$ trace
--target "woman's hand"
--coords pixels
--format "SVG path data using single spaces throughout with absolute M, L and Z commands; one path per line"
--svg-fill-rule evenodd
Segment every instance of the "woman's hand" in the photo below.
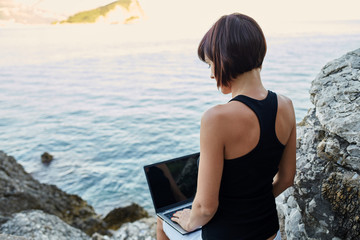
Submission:
M 192 229 L 189 228 L 189 223 L 191 211 L 191 209 L 184 209 L 181 211 L 179 211 L 175 213 L 171 219 L 173 221 L 179 224 L 183 229 L 187 231 L 191 231 Z

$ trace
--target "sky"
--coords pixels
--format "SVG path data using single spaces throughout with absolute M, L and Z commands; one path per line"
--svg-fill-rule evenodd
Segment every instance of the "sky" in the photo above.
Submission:
M 358 0 L 301 0 L 258 0 L 254 1 L 244 0 L 176 0 L 139 0 L 140 4 L 148 14 L 155 18 L 160 15 L 164 15 L 169 17 L 176 18 L 194 17 L 194 15 L 207 18 L 213 15 L 219 15 L 236 11 L 246 13 L 255 17 L 263 19 L 270 18 L 280 20 L 284 18 L 294 20 L 333 20 L 356 19 L 360 19 L 359 9 L 360 7 L 360 1 Z M 36 5 L 42 8 L 58 12 L 68 13 L 69 14 L 86 9 L 89 9 L 115 2 L 113 0 L 24 0 L 15 0 L 13 1 L 30 5 Z
M 334 21 L 345 20 L 360 20 L 360 0 L 295 0 L 232 0 L 182 0 L 178 1 L 168 0 L 139 0 L 145 11 L 153 21 L 161 22 L 164 18 L 175 26 L 182 26 L 180 25 L 192 26 L 196 29 L 208 29 L 221 15 L 237 12 L 243 13 L 252 17 L 260 24 L 264 30 L 268 29 L 272 32 L 277 31 L 301 30 L 296 28 L 309 27 L 309 22 L 325 22 L 330 23 Z M 315 23 L 311 27 L 318 28 Z
M 181 29 L 189 34 L 195 34 L 206 31 L 221 15 L 237 12 L 243 13 L 252 17 L 262 26 L 264 32 L 313 31 L 319 31 L 319 29 L 327 31 L 332 31 L 336 26 L 331 24 L 335 21 L 352 20 L 357 20 L 360 26 L 360 0 L 286 0 L 216 0 L 138 0 L 144 11 L 147 17 L 146 21 L 153 23 L 166 31 L 176 32 L 176 29 Z M 114 0 L 12 0 L 15 2 L 32 6 L 68 16 L 80 11 L 91 9 L 114 2 Z M 350 26 L 343 25 L 336 27 L 343 31 L 353 31 Z M 328 24 L 317 25 L 319 22 Z M 0 1 L 11 1 L 11 0 L 0 0 Z M 355 29 L 359 31 L 359 26 Z
M 296 20 L 329 20 L 360 19 L 359 9 L 360 5 L 360 0 L 344 0 L 340 1 L 330 0 L 270 0 L 259 0 L 255 1 L 243 0 L 218 0 L 216 1 L 210 0 L 139 0 L 140 3 L 147 12 L 152 15 L 160 15 L 164 14 L 168 16 L 180 17 L 188 16 L 189 12 L 193 18 L 195 12 L 198 16 L 204 16 L 217 15 L 236 11 L 243 12 L 254 15 L 259 18 L 266 18 L 270 17 L 276 19 L 286 18 Z M 13 0 L 16 2 L 32 5 L 37 5 L 45 9 L 67 13 L 72 13 L 86 9 L 90 9 L 113 2 L 114 0 L 26 0 Z

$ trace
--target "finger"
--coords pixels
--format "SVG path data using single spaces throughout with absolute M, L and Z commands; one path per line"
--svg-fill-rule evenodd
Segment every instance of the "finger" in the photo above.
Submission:
M 181 215 L 182 211 L 178 211 L 174 213 L 173 216 L 178 217 Z
M 174 222 L 179 223 L 179 218 L 173 217 L 170 219 Z

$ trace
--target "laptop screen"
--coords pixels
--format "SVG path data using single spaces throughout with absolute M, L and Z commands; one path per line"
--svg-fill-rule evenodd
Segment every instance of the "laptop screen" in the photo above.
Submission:
M 162 209 L 171 207 L 188 201 L 192 201 L 196 193 L 198 169 L 198 163 L 199 153 L 195 153 L 190 155 L 146 166 L 143 167 L 146 175 L 156 213 L 163 210 Z

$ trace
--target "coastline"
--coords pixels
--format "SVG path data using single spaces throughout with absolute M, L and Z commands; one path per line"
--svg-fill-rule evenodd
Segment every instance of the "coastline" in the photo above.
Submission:
M 51 236 L 57 239 L 89 239 L 90 237 L 100 239 L 113 236 L 117 239 L 122 236 L 137 235 L 140 230 L 136 230 L 129 231 L 127 223 L 139 220 L 136 224 L 140 225 L 146 223 L 147 231 L 147 235 L 153 231 L 154 226 L 148 213 L 139 205 L 134 203 L 129 206 L 115 209 L 111 211 L 104 217 L 96 213 L 93 207 L 79 196 L 65 193 L 54 185 L 43 184 L 36 180 L 29 174 L 24 169 L 14 158 L 0 151 L 0 233 L 21 236 L 28 238 L 42 239 Z

